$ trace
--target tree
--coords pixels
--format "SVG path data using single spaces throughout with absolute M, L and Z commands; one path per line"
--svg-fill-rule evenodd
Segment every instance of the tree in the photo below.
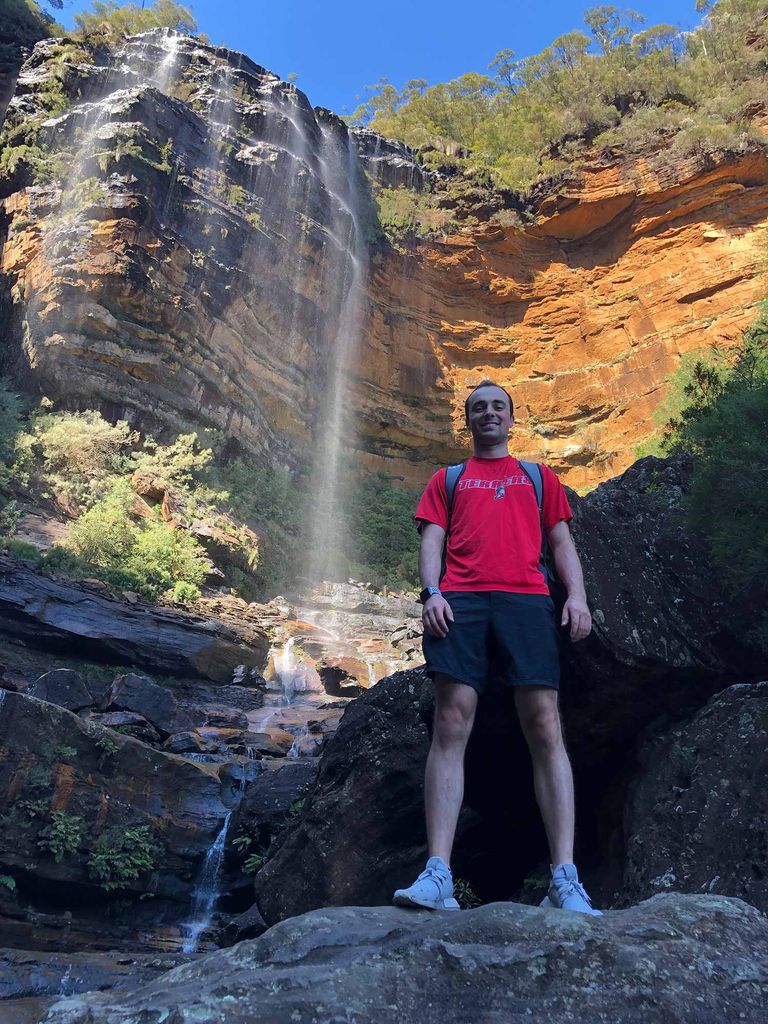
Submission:
M 587 10 L 584 15 L 584 22 L 601 48 L 603 53 L 607 54 L 615 47 L 626 44 L 631 37 L 634 29 L 643 24 L 645 20 L 642 15 L 632 10 L 621 11 L 618 7 L 607 5 L 600 5 Z
M 768 652 L 768 531 L 764 528 L 768 518 L 768 448 L 764 442 L 768 432 L 768 305 L 764 304 L 754 325 L 747 331 L 731 368 L 724 370 L 699 364 L 687 389 L 689 403 L 670 427 L 668 446 L 672 452 L 688 452 L 696 458 L 688 501 L 688 513 L 692 526 L 704 536 L 727 593 L 750 611 L 750 635 Z
M 156 0 L 148 7 L 139 7 L 136 3 L 120 4 L 114 0 L 93 0 L 92 9 L 75 15 L 74 19 L 80 34 L 84 36 L 93 34 L 126 36 L 158 28 L 167 28 L 180 33 L 193 33 L 197 31 L 197 24 L 190 9 L 171 0 Z

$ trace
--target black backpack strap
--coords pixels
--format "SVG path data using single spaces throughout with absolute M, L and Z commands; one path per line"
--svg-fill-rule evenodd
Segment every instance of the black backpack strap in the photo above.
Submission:
M 445 486 L 446 490 L 447 514 L 447 520 L 442 553 L 440 579 L 444 576 L 446 569 L 447 545 L 451 526 L 454 500 L 457 485 L 466 468 L 466 462 L 462 462 L 450 466 L 446 468 Z
M 540 464 L 533 462 L 518 460 L 520 467 L 529 479 L 534 489 L 538 506 L 541 538 L 541 548 L 539 564 L 539 568 L 547 582 L 551 579 L 547 559 L 548 544 L 543 519 L 543 476 Z

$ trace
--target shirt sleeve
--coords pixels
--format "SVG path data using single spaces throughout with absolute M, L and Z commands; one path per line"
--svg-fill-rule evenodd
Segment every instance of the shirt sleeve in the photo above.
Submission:
M 446 471 L 444 467 L 431 477 L 419 501 L 415 516 L 420 531 L 424 523 L 433 523 L 445 529 L 447 528 L 447 500 L 445 483 Z
M 547 533 L 560 521 L 570 522 L 573 516 L 563 485 L 553 471 L 546 466 L 542 466 L 543 500 L 543 520 L 545 529 Z

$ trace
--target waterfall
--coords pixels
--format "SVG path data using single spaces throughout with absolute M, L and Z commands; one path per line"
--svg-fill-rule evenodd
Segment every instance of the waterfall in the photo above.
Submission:
M 210 924 L 215 906 L 220 894 L 221 876 L 227 835 L 232 814 L 232 810 L 226 815 L 221 829 L 214 842 L 208 851 L 196 884 L 193 900 L 190 920 L 181 927 L 187 933 L 181 950 L 185 953 L 192 953 L 196 952 L 200 936 Z
M 323 183 L 330 200 L 330 232 L 333 239 L 325 244 L 324 278 L 329 289 L 335 288 L 340 298 L 340 308 L 328 345 L 328 373 L 318 406 L 317 441 L 314 452 L 312 519 L 309 532 L 308 575 L 313 581 L 344 576 L 344 521 L 338 510 L 344 506 L 342 454 L 353 449 L 353 428 L 349 382 L 358 362 L 363 320 L 363 293 L 367 272 L 367 255 L 360 214 L 362 186 L 362 174 L 354 140 L 345 130 L 321 124 L 322 142 L 318 158 Z

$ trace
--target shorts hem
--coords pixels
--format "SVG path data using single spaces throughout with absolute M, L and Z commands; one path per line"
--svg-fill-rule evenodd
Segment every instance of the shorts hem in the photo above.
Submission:
M 533 686 L 544 686 L 553 689 L 559 690 L 560 686 L 560 682 L 554 682 L 550 679 L 506 679 L 505 677 L 504 682 L 508 685 L 516 687 Z
M 485 680 L 482 682 L 473 682 L 463 678 L 459 678 L 455 673 L 439 668 L 432 668 L 427 665 L 426 670 L 427 674 L 432 681 L 435 682 L 435 675 L 439 674 L 448 676 L 456 682 L 468 686 L 480 695 L 485 686 Z

